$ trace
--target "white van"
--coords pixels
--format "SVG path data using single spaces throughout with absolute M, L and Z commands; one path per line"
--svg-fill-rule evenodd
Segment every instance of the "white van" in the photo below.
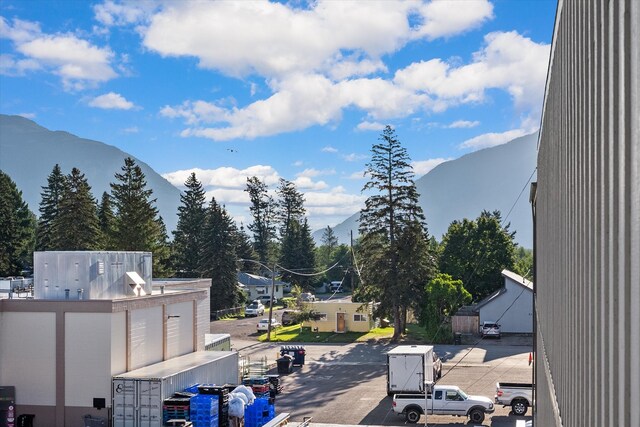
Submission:
M 341 281 L 332 281 L 330 284 L 330 292 L 336 293 L 340 293 L 343 292 L 342 283 Z

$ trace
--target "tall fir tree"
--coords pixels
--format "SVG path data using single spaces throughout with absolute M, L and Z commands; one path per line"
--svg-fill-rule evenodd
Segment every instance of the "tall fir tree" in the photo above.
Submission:
M 273 199 L 268 193 L 268 188 L 266 184 L 258 178 L 254 176 L 247 178 L 247 186 L 245 190 L 248 192 L 250 199 L 250 211 L 253 219 L 252 223 L 248 225 L 249 230 L 253 233 L 254 248 L 258 256 L 260 262 L 264 264 L 270 264 L 271 260 L 271 253 L 273 249 L 273 240 L 275 235 L 274 214 L 274 203 Z
M 280 226 L 279 230 L 281 239 L 284 239 L 289 231 L 293 221 L 301 222 L 306 212 L 304 205 L 304 197 L 297 189 L 294 183 L 281 178 L 279 182 L 279 186 L 276 191 L 278 198 L 276 212 L 276 216 Z
M 279 264 L 287 270 L 282 270 L 282 280 L 300 285 L 303 287 L 309 287 L 311 281 L 310 277 L 305 275 L 312 273 L 315 267 L 315 245 L 312 238 L 310 228 L 306 219 L 302 223 L 297 219 L 292 219 L 289 225 L 289 229 L 282 241 L 281 252 Z
M 203 277 L 212 278 L 210 297 L 210 310 L 218 310 L 235 306 L 239 301 L 239 292 L 237 286 L 237 256 L 235 251 L 236 241 L 234 235 L 237 231 L 225 208 L 220 206 L 213 197 L 206 212 L 206 220 L 204 230 L 204 244 L 200 259 L 200 270 Z
M 19 275 L 22 270 L 32 265 L 31 261 L 34 248 L 36 223 L 35 216 L 30 210 L 22 198 L 22 194 L 9 176 L 0 170 L 0 276 Z
M 191 173 L 185 183 L 186 191 L 181 194 L 181 204 L 178 208 L 178 221 L 176 229 L 173 233 L 174 237 L 173 247 L 174 253 L 174 263 L 178 276 L 183 277 L 197 277 L 198 273 L 199 258 L 202 250 L 204 237 L 205 215 L 206 217 L 205 194 L 201 182 L 197 180 L 195 173 Z
M 391 315 L 394 320 L 394 333 L 393 340 L 397 340 L 405 330 L 407 301 L 410 297 L 409 290 L 416 286 L 412 284 L 426 278 L 422 274 L 403 268 L 404 264 L 414 262 L 406 257 L 415 257 L 423 247 L 422 242 L 426 237 L 423 212 L 418 202 L 418 194 L 415 186 L 413 169 L 410 164 L 410 159 L 391 126 L 386 126 L 379 139 L 379 143 L 373 145 L 371 162 L 367 164 L 365 175 L 369 175 L 369 181 L 363 186 L 363 192 L 372 191 L 360 213 L 361 256 L 365 261 L 362 270 L 363 282 L 359 288 L 356 297 L 368 301 L 379 301 L 378 311 L 379 315 Z M 408 279 L 412 283 L 411 288 L 404 285 Z M 415 247 L 401 246 L 411 242 Z
M 236 256 L 239 259 L 257 261 L 257 255 L 251 243 L 250 238 L 246 233 L 242 224 L 237 228 L 234 234 Z M 258 265 L 256 263 L 248 261 L 238 261 L 238 269 L 243 272 L 254 273 L 259 271 Z
M 100 231 L 101 231 L 102 241 L 101 245 L 103 250 L 115 250 L 117 249 L 113 241 L 115 230 L 115 216 L 113 210 L 113 205 L 111 197 L 108 192 L 103 192 L 98 208 L 97 212 Z
M 58 212 L 51 226 L 51 248 L 55 250 L 99 250 L 102 239 L 97 214 L 95 201 L 91 193 L 91 189 L 84 175 L 79 169 L 73 168 L 71 172 L 66 178 L 63 192 L 58 207 Z
M 47 185 L 42 187 L 41 200 L 39 208 L 40 215 L 38 222 L 36 236 L 36 250 L 43 251 L 52 249 L 51 240 L 52 225 L 58 213 L 60 201 L 64 190 L 66 178 L 57 163 L 53 168 L 47 179 Z
M 153 251 L 153 275 L 158 274 L 164 270 L 163 266 L 167 261 L 163 259 L 164 251 L 158 250 L 164 247 L 166 238 L 161 226 L 162 221 L 155 206 L 156 199 L 152 197 L 153 191 L 147 187 L 146 176 L 132 158 L 126 157 L 120 173 L 115 174 L 116 182 L 111 184 L 113 202 L 115 210 L 115 224 L 113 238 L 114 244 L 118 250 L 131 251 Z

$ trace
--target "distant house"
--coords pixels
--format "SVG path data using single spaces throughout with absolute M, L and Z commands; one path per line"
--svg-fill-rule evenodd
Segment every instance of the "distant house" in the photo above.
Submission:
M 481 324 L 485 321 L 497 321 L 501 326 L 501 333 L 525 333 L 529 334 L 533 332 L 533 283 L 517 274 L 505 269 L 501 272 L 504 279 L 504 286 L 481 301 L 474 305 L 462 307 L 452 319 L 452 326 L 453 332 L 470 333 L 477 333 Z
M 318 320 L 304 322 L 303 327 L 310 327 L 314 330 L 320 332 L 334 332 L 338 333 L 351 332 L 368 332 L 375 327 L 375 322 L 372 315 L 373 307 L 372 303 L 367 304 L 341 301 L 319 301 L 317 302 L 308 303 L 310 309 L 316 312 L 320 315 L 320 319 Z
M 270 296 L 271 294 L 272 278 L 261 276 L 243 272 L 238 272 L 237 279 L 240 286 L 247 294 L 249 302 L 262 296 Z M 275 286 L 273 295 L 278 301 L 283 297 L 285 288 L 289 287 L 289 284 L 279 280 L 275 280 Z

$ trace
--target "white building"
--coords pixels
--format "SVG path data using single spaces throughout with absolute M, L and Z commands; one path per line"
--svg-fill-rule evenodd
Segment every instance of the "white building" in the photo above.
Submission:
M 247 294 L 248 300 L 252 301 L 262 296 L 271 296 L 272 280 L 271 278 L 261 276 L 243 272 L 239 272 L 237 276 L 238 278 L 238 283 L 241 284 L 244 290 Z M 289 286 L 289 284 L 276 279 L 274 282 L 275 285 L 273 295 L 278 301 L 284 296 L 285 288 Z
M 151 282 L 151 254 L 142 252 L 41 252 L 35 254 L 35 299 L 0 299 L 0 385 L 15 386 L 17 414 L 34 414 L 36 425 L 57 426 L 83 426 L 83 415 L 108 418 L 111 411 L 111 380 L 112 376 L 199 350 L 204 350 L 204 336 L 209 330 L 209 297 L 210 279 Z
M 497 321 L 501 326 L 501 333 L 527 333 L 529 334 L 533 332 L 533 283 L 517 274 L 505 269 L 501 272 L 504 279 L 504 286 L 475 305 L 474 309 L 478 313 L 480 326 L 485 321 Z

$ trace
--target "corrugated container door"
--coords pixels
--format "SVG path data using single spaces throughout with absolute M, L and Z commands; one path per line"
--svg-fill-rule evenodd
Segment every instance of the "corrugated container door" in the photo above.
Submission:
M 138 380 L 138 391 L 139 427 L 157 427 L 162 425 L 163 415 L 163 410 L 162 405 L 163 401 L 162 388 L 162 384 L 161 380 L 149 379 L 151 380 Z
M 137 404 L 136 400 L 137 392 L 137 381 L 132 379 L 116 379 L 118 378 L 112 380 L 112 397 L 113 419 L 113 427 L 136 427 L 136 410 Z

